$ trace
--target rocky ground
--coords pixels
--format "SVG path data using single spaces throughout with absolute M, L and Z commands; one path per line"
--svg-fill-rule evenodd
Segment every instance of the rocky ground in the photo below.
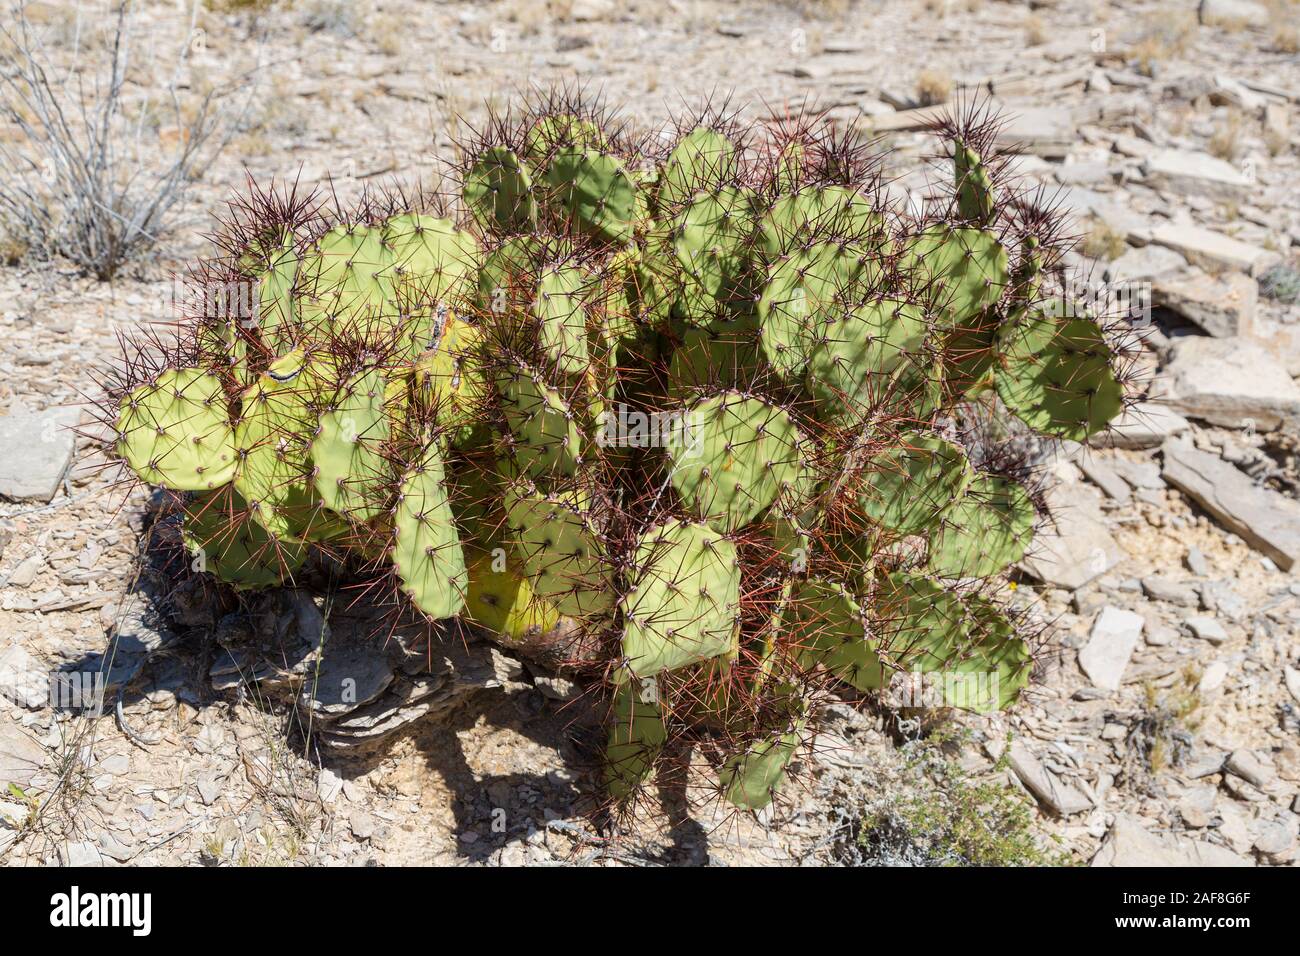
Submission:
M 616 3 L 605 0 L 350 4 L 340 0 L 259 3 L 225 0 L 188 12 L 163 2 L 136 5 L 156 42 L 190 42 L 185 75 L 192 85 L 237 75 L 260 57 L 253 106 L 224 154 L 191 192 L 153 262 L 106 285 L 57 263 L 0 267 L 0 858 L 11 864 L 670 863 L 984 862 L 1294 864 L 1300 815 L 1300 384 L 1299 8 L 1293 1 L 1001 2 Z M 1021 569 L 1017 596 L 1053 625 L 1057 641 L 1032 700 L 1005 717 L 914 715 L 837 704 L 782 804 L 759 819 L 724 813 L 670 780 L 628 833 L 613 840 L 589 819 L 594 739 L 579 687 L 473 642 L 432 649 L 399 635 L 380 650 L 357 639 L 366 622 L 334 614 L 323 648 L 320 602 L 279 594 L 249 615 L 220 617 L 200 592 L 159 597 L 154 572 L 136 566 L 147 497 L 122 491 L 69 430 L 95 367 L 113 358 L 116 333 L 167 317 L 168 273 L 202 250 L 206 216 L 252 176 L 327 177 L 344 196 L 390 176 L 429 183 L 452 154 L 448 131 L 531 81 L 590 80 L 647 125 L 702 92 L 723 90 L 768 111 L 811 97 L 838 121 L 870 127 L 898 149 L 895 189 L 924 184 L 926 105 L 980 92 L 1005 109 L 1019 173 L 1056 189 L 1083 237 L 1078 272 L 1150 294 L 1152 320 L 1143 357 L 1153 394 L 1104 446 L 1063 448 L 1054 460 L 1053 527 Z M 50 710 L 49 673 L 107 673 L 107 708 L 99 719 Z M 31 4 L 56 53 L 82 38 L 72 4 Z M 137 58 L 127 90 L 144 97 L 165 81 L 163 59 Z M 343 697 L 301 689 L 334 687 L 330 669 L 355 681 Z

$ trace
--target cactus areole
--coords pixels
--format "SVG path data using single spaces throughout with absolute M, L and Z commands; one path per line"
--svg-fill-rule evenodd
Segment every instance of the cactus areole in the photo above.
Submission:
M 589 649 L 570 665 L 607 704 L 608 742 L 604 779 L 612 804 L 632 802 L 671 743 L 699 744 L 716 768 L 716 794 L 742 808 L 763 808 L 781 786 L 829 694 L 878 693 L 900 676 L 942 681 L 942 705 L 984 710 L 1012 707 L 1030 679 L 1030 633 L 1009 602 L 1008 573 L 1031 546 L 1039 516 L 1031 468 L 967 422 L 997 422 L 999 433 L 1079 442 L 1108 425 L 1126 400 L 1116 328 L 1083 304 L 1062 302 L 1060 228 L 1048 203 L 1010 182 L 993 146 L 993 124 L 973 110 L 935 129 L 951 159 L 924 210 L 888 199 L 879 170 L 889 157 L 810 114 L 747 126 L 710 109 L 679 120 L 675 136 L 643 136 L 563 90 L 486 124 L 441 194 L 366 193 L 353 209 L 327 211 L 317 195 L 272 188 L 230 205 L 214 254 L 192 268 L 193 304 L 172 341 L 133 342 L 108 398 L 113 454 L 143 482 L 175 493 L 185 546 L 205 558 L 200 568 L 239 590 L 297 582 L 325 561 L 429 621 L 471 620 L 508 648 L 543 648 L 554 632 Z

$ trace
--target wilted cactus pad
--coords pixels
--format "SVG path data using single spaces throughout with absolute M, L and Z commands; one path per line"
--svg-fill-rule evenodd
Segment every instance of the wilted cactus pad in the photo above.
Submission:
M 396 613 L 469 620 L 521 654 L 581 647 L 569 666 L 609 711 L 605 784 L 614 803 L 634 800 L 669 747 L 701 743 L 718 769 L 716 793 L 742 809 L 765 807 L 816 728 L 819 702 L 832 693 L 880 694 L 903 674 L 965 688 L 942 705 L 981 710 L 1014 706 L 1031 673 L 1030 636 L 1006 584 L 1040 520 L 1032 441 L 1085 440 L 1118 414 L 1125 399 L 1122 329 L 1089 305 L 1065 302 L 1058 270 L 1066 250 L 1049 205 L 1007 180 L 989 125 L 969 116 L 947 122 L 949 187 L 919 211 L 883 187 L 886 155 L 807 114 L 749 126 L 709 110 L 677 120 L 674 135 L 647 135 L 560 92 L 488 122 L 441 193 L 368 193 L 349 211 L 293 191 L 254 192 L 217 234 L 217 252 L 191 269 L 198 304 L 163 350 L 155 337 L 132 346 L 107 404 L 113 454 L 141 479 L 181 496 L 183 536 L 196 568 L 240 589 L 338 580 L 390 597 Z M 252 291 L 244 312 L 219 307 L 241 283 Z

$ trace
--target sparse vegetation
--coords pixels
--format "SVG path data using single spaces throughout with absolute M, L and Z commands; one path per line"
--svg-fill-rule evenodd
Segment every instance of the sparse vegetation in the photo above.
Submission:
M 1153 20 L 1152 24 L 1128 51 L 1128 59 L 1135 69 L 1147 76 L 1154 75 L 1157 64 L 1184 54 L 1196 35 L 1197 27 L 1195 15 L 1187 11 L 1170 11 Z
M 928 69 L 922 71 L 917 82 L 917 97 L 922 106 L 943 104 L 952 96 L 953 82 L 949 75 L 941 71 Z
M 1279 263 L 1263 273 L 1260 278 L 1260 295 L 1286 305 L 1293 305 L 1300 302 L 1300 270 L 1295 263 Z
M 1240 153 L 1242 138 L 1242 117 L 1240 111 L 1230 108 L 1217 121 L 1214 132 L 1208 143 L 1208 149 L 1211 154 L 1226 161 L 1235 161 Z
M 1024 793 L 1010 786 L 999 772 L 977 777 L 963 769 L 945 752 L 962 739 L 948 731 L 905 745 L 906 772 L 917 784 L 903 792 L 887 794 L 851 812 L 838 851 L 843 862 L 853 865 L 972 866 L 1028 866 L 1067 865 L 1070 861 L 1055 838 L 1038 834 L 1032 803 Z M 994 770 L 1006 770 L 1003 761 Z
M 1081 247 L 1083 254 L 1091 258 L 1109 262 L 1119 258 L 1127 248 L 1127 243 L 1125 237 L 1105 224 L 1100 222 L 1094 224 L 1085 237 Z
M 0 31 L 0 114 L 18 133 L 16 138 L 0 139 L 0 226 L 8 251 L 42 259 L 63 257 L 102 280 L 111 279 L 125 263 L 151 248 L 166 227 L 172 211 L 234 133 L 247 102 L 227 110 L 229 89 L 212 89 L 184 99 L 175 80 L 166 92 L 166 101 L 128 96 L 129 51 L 136 26 L 128 3 L 121 4 L 104 41 L 105 59 L 98 71 L 88 67 L 71 72 L 51 62 L 38 30 L 20 9 Z M 188 59 L 191 41 L 187 32 L 177 53 L 176 74 Z
M 1145 710 L 1130 730 L 1128 738 L 1129 759 L 1125 763 L 1126 772 L 1140 778 L 1154 777 L 1170 767 L 1180 766 L 1190 751 L 1195 732 L 1201 720 L 1199 683 L 1201 675 L 1198 667 L 1189 664 L 1179 672 L 1173 684 L 1163 691 L 1150 682 L 1145 685 Z

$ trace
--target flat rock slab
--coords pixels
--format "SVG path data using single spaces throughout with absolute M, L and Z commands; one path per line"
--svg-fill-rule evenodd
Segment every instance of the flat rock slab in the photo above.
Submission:
M 1144 161 L 1142 171 L 1149 184 L 1182 194 L 1200 195 L 1223 199 L 1241 199 L 1254 185 L 1235 165 L 1206 153 L 1179 149 L 1163 149 L 1154 153 Z
M 1171 834 L 1159 834 L 1148 831 L 1136 816 L 1118 813 L 1104 842 L 1091 861 L 1092 867 L 1226 867 L 1253 866 L 1252 862 L 1223 847 L 1203 841 L 1192 840 Z
M 1221 338 L 1243 335 L 1253 326 L 1258 300 L 1258 284 L 1256 280 L 1240 273 L 1232 273 L 1222 277 L 1213 276 L 1198 270 L 1191 274 L 1158 277 L 1152 283 L 1152 305 L 1169 309 L 1195 324 L 1209 335 Z
M 0 695 L 28 709 L 39 709 L 49 704 L 49 673 L 37 663 L 22 645 L 15 644 L 8 647 L 0 647 Z
M 1184 433 L 1190 428 L 1190 422 L 1161 399 L 1147 401 L 1124 410 L 1108 429 L 1091 437 L 1088 443 L 1097 447 L 1109 447 L 1138 450 L 1160 447 L 1167 438 Z
M 1275 562 L 1281 570 L 1292 571 L 1300 562 L 1300 507 L 1284 496 L 1259 486 L 1235 467 L 1216 456 L 1199 451 L 1184 439 L 1172 439 L 1164 446 L 1162 475 L 1167 482 L 1193 499 L 1218 522 Z
M 1021 562 L 1022 568 L 1036 579 L 1055 586 L 1075 590 L 1114 567 L 1125 557 L 1124 553 L 1111 534 L 1100 512 L 1100 495 L 1091 488 L 1077 483 L 1057 486 L 1048 492 L 1048 504 L 1053 520 L 1036 535 L 1028 555 Z
M 1008 764 L 1019 779 L 1041 804 L 1057 816 L 1070 816 L 1091 809 L 1092 804 L 1082 792 L 1051 774 L 1021 741 L 1016 741 L 1011 744 L 1008 754 Z
M 0 716 L 0 792 L 8 793 L 8 787 L 12 785 L 25 789 L 31 785 L 32 780 L 41 769 L 45 761 L 45 751 L 32 732 L 22 727 L 8 717 Z
M 350 639 L 336 635 L 325 646 L 318 672 L 307 681 L 303 689 L 303 705 L 319 714 L 334 716 L 346 714 L 377 699 L 393 682 L 394 670 L 382 642 Z
M 1177 341 L 1165 377 L 1166 399 L 1175 409 L 1188 416 L 1226 427 L 1270 430 L 1285 422 L 1300 422 L 1300 390 L 1284 367 L 1260 345 L 1240 338 L 1219 339 L 1200 336 L 1187 336 Z
M 1130 249 L 1109 264 L 1105 269 L 1104 276 L 1107 282 L 1114 284 L 1151 280 L 1184 271 L 1187 267 L 1186 259 L 1175 250 L 1156 245 L 1150 245 Z
M 1096 687 L 1113 691 L 1118 690 L 1132 654 L 1142 633 L 1145 622 L 1141 616 L 1133 612 L 1109 606 L 1099 612 L 1092 627 L 1089 640 L 1080 651 L 1078 660 L 1080 667 Z
M 1203 265 L 1226 267 L 1257 276 L 1278 261 L 1280 257 L 1276 252 L 1252 245 L 1214 231 L 1186 224 L 1166 223 L 1152 227 L 1149 237 L 1152 242 L 1179 251 L 1190 261 Z
M 79 422 L 80 410 L 76 408 L 59 407 L 33 412 L 19 406 L 0 419 L 0 446 L 4 451 L 0 458 L 0 497 L 16 501 L 34 501 L 44 504 L 52 500 L 64 478 L 72 461 L 75 448 L 75 434 L 71 429 Z

